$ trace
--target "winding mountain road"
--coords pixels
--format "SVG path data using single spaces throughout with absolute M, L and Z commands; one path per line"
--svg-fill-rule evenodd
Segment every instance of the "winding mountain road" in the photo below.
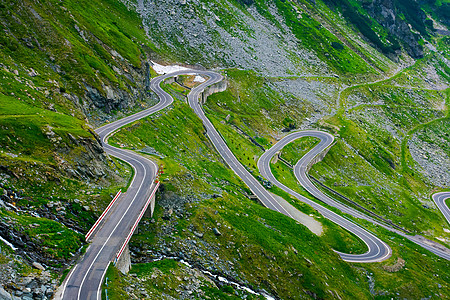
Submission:
M 89 299 L 101 299 L 101 285 L 109 263 L 113 260 L 118 250 L 122 245 L 138 217 L 155 186 L 154 182 L 158 166 L 153 162 L 131 151 L 117 148 L 107 144 L 107 139 L 110 135 L 121 127 L 160 110 L 169 105 L 173 99 L 161 98 L 160 102 L 153 107 L 131 116 L 122 119 L 99 128 L 96 131 L 107 154 L 114 156 L 130 164 L 134 170 L 134 176 L 126 193 L 119 197 L 103 220 L 102 225 L 96 231 L 92 238 L 92 242 L 87 249 L 85 254 L 69 275 L 65 281 L 61 298 L 82 300 Z
M 130 164 L 134 170 L 134 176 L 126 193 L 122 194 L 108 212 L 101 224 L 92 236 L 92 241 L 83 257 L 68 275 L 63 285 L 61 294 L 59 298 L 72 300 L 101 299 L 101 286 L 109 263 L 113 261 L 117 252 L 124 242 L 131 230 L 155 186 L 154 182 L 158 167 L 154 162 L 131 151 L 113 147 L 107 143 L 108 137 L 123 126 L 155 113 L 167 107 L 173 102 L 173 98 L 161 89 L 160 83 L 169 77 L 189 73 L 202 74 L 208 76 L 209 80 L 197 87 L 197 91 L 201 91 L 206 87 L 222 80 L 222 76 L 213 72 L 192 70 L 188 71 L 181 71 L 158 77 L 153 79 L 150 84 L 151 89 L 157 94 L 160 100 L 155 106 L 101 127 L 96 130 L 107 154 L 118 158 Z
M 188 97 L 189 104 L 197 115 L 202 121 L 207 131 L 208 136 L 219 153 L 230 167 L 245 183 L 258 198 L 263 205 L 273 210 L 295 219 L 290 212 L 297 209 L 285 201 L 279 199 L 275 199 L 261 184 L 237 159 L 228 147 L 225 142 L 210 121 L 205 115 L 198 100 L 203 87 L 199 86 L 192 90 Z M 382 261 L 390 257 L 391 251 L 388 245 L 372 234 L 362 228 L 318 204 L 303 197 L 308 203 L 321 212 L 324 216 L 358 236 L 365 242 L 368 248 L 367 254 L 357 255 L 339 253 L 344 260 L 352 262 L 375 262 Z M 271 169 L 268 163 L 277 150 L 271 148 L 275 150 L 271 156 L 270 151 L 265 153 L 259 160 L 258 165 L 262 175 L 267 179 L 289 193 L 296 193 L 277 181 L 270 172 L 263 172 Z M 333 137 L 329 134 L 317 131 L 316 135 L 323 138 L 320 147 L 315 147 L 308 157 L 306 155 L 303 161 L 306 163 L 331 144 Z M 281 146 L 280 142 L 275 145 Z
M 432 197 L 437 206 L 444 216 L 449 224 L 450 224 L 450 210 L 447 204 L 445 203 L 446 199 L 450 198 L 450 192 L 442 192 L 434 194 L 433 195 Z
M 63 285 L 61 298 L 70 300 L 101 299 L 101 288 L 106 269 L 123 243 L 153 190 L 155 186 L 154 181 L 156 177 L 157 165 L 151 161 L 131 151 L 117 148 L 107 144 L 108 137 L 122 127 L 133 122 L 157 112 L 167 107 L 173 102 L 173 98 L 161 88 L 160 84 L 166 79 L 174 76 L 186 74 L 198 74 L 210 77 L 207 81 L 192 89 L 188 96 L 188 102 L 205 126 L 207 135 L 219 153 L 229 166 L 235 172 L 266 207 L 290 217 L 296 220 L 296 214 L 290 214 L 297 209 L 282 199 L 275 199 L 246 169 L 238 160 L 227 146 L 225 142 L 204 113 L 199 102 L 200 95 L 207 87 L 223 80 L 223 76 L 212 71 L 182 70 L 153 78 L 150 84 L 151 89 L 157 94 L 160 100 L 155 106 L 135 114 L 98 128 L 96 132 L 99 136 L 106 153 L 129 163 L 134 168 L 134 176 L 128 190 L 114 204 L 105 217 L 102 226 L 98 228 L 92 238 L 92 242 L 79 262 L 68 275 Z M 258 162 L 258 166 L 262 175 L 273 183 L 300 200 L 312 206 L 327 218 L 351 232 L 363 240 L 369 248 L 367 252 L 359 255 L 339 253 L 342 259 L 351 262 L 377 262 L 382 261 L 390 257 L 391 251 L 390 247 L 374 235 L 361 227 L 315 202 L 308 199 L 286 187 L 275 178 L 270 170 L 270 161 L 275 153 L 294 140 L 306 136 L 318 137 L 321 141 L 296 164 L 294 168 L 295 175 L 301 184 L 313 195 L 320 200 L 342 211 L 355 217 L 367 220 L 406 237 L 427 249 L 450 260 L 450 254 L 444 249 L 440 250 L 394 229 L 369 217 L 326 196 L 312 184 L 306 174 L 306 169 L 309 163 L 313 159 L 333 142 L 334 137 L 328 133 L 317 131 L 299 131 L 288 135 L 261 156 Z M 436 203 L 443 203 L 446 218 L 449 219 L 448 209 L 443 200 L 450 196 L 450 193 L 441 193 L 434 197 Z
M 130 164 L 134 170 L 134 176 L 126 193 L 122 194 L 105 217 L 102 225 L 93 236 L 92 241 L 81 260 L 68 275 L 63 287 L 61 298 L 70 300 L 101 299 L 101 286 L 108 265 L 114 258 L 117 252 L 122 245 L 148 199 L 154 187 L 154 181 L 156 177 L 157 165 L 153 162 L 131 151 L 117 148 L 107 144 L 108 137 L 123 126 L 162 110 L 173 102 L 173 98 L 165 94 L 159 94 L 160 101 L 155 106 L 111 123 L 97 129 L 97 133 L 107 154 L 118 158 Z M 156 90 L 165 78 L 158 77 L 151 81 L 151 88 Z
M 337 208 L 343 212 L 357 217 L 366 219 L 364 214 L 361 214 L 344 205 L 329 198 L 324 201 L 325 195 L 318 195 L 313 193 L 317 190 L 306 175 L 306 170 L 309 163 L 319 154 L 332 144 L 334 137 L 327 133 L 319 131 L 299 131 L 288 135 L 282 139 L 262 155 L 258 161 L 258 165 L 261 175 L 286 192 L 303 202 L 308 204 L 318 211 L 325 217 L 356 235 L 365 242 L 368 248 L 367 252 L 363 254 L 349 254 L 338 252 L 342 259 L 351 262 L 378 262 L 389 258 L 392 252 L 388 245 L 371 233 L 345 218 L 294 191 L 278 181 L 272 173 L 270 167 L 270 162 L 273 156 L 285 146 L 290 143 L 299 138 L 306 137 L 315 137 L 320 139 L 320 142 L 299 161 L 294 167 L 294 171 L 295 175 L 304 188 L 320 200 L 329 205 Z
M 376 220 L 354 209 L 332 199 L 327 196 L 314 186 L 306 174 L 308 164 L 319 154 L 332 144 L 334 137 L 329 133 L 318 131 L 300 131 L 289 134 L 262 155 L 258 162 L 258 167 L 262 176 L 300 200 L 310 205 L 320 212 L 327 218 L 351 232 L 364 241 L 368 248 L 367 252 L 363 254 L 350 254 L 338 252 L 342 259 L 349 262 L 362 263 L 378 262 L 388 259 L 393 252 L 387 244 L 370 232 L 345 218 L 293 191 L 275 179 L 270 170 L 270 159 L 287 144 L 298 138 L 308 136 L 319 137 L 320 143 L 304 156 L 294 167 L 294 174 L 304 188 L 319 200 L 342 211 L 354 217 L 366 220 L 402 236 L 430 251 L 450 261 L 450 250 L 442 245 L 431 243 L 427 240 L 419 236 L 410 236 L 402 232 Z M 188 96 L 188 101 L 195 113 L 202 121 L 206 129 L 206 133 L 216 149 L 230 167 L 245 183 L 264 206 L 297 220 L 297 214 L 291 212 L 298 210 L 282 198 L 275 199 L 247 169 L 239 162 L 205 114 L 199 102 L 200 95 L 206 86 L 223 80 L 222 75 L 208 71 L 199 72 L 192 70 L 186 70 L 160 76 L 165 79 L 172 76 L 190 73 L 197 73 L 209 76 L 209 80 L 191 90 Z M 160 96 L 171 97 L 164 90 L 151 88 Z
M 308 166 L 313 159 L 332 144 L 334 137 L 330 134 L 325 132 L 309 130 L 310 131 L 300 131 L 294 132 L 286 136 L 274 145 L 261 156 L 258 162 L 258 167 L 262 176 L 269 180 L 274 184 L 301 201 L 308 204 L 320 212 L 327 218 L 351 232 L 363 240 L 369 248 L 368 252 L 360 255 L 347 254 L 338 252 L 342 259 L 351 262 L 370 262 L 381 261 L 388 258 L 391 253 L 389 246 L 371 233 L 350 221 L 292 190 L 278 181 L 272 173 L 270 167 L 270 162 L 273 156 L 285 146 L 299 138 L 306 137 L 315 137 L 320 139 L 319 143 L 298 161 L 294 168 L 294 174 L 299 182 L 309 193 L 322 202 L 356 218 L 363 219 L 400 235 L 443 258 L 450 260 L 450 250 L 444 246 L 430 241 L 420 236 L 411 236 L 388 225 L 378 221 L 369 216 L 362 213 L 327 196 L 312 183 L 307 175 L 307 170 Z M 434 199 L 436 195 L 439 203 L 444 203 L 444 199 L 450 196 L 450 192 L 432 195 Z M 447 211 L 440 208 L 444 215 L 448 214 L 448 208 L 443 204 Z

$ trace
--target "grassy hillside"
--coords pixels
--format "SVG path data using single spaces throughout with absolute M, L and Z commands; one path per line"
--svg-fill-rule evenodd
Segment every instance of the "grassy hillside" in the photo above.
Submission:
M 139 26 L 141 21 L 136 13 L 129 10 L 118 1 L 46 1 L 37 3 L 33 1 L 0 1 L 0 112 L 0 235 L 18 249 L 17 256 L 8 255 L 2 263 L 1 284 L 5 286 L 28 272 L 32 262 L 38 262 L 52 272 L 51 276 L 59 277 L 60 271 L 74 262 L 84 243 L 82 233 L 87 231 L 95 220 L 98 212 L 102 210 L 118 190 L 126 186 L 130 169 L 121 162 L 107 159 L 88 119 L 105 118 L 105 113 L 146 102 L 143 79 L 145 75 L 145 53 L 141 50 L 149 45 L 145 33 Z M 50 275 L 36 275 L 43 284 L 55 286 Z M 10 271 L 6 266 L 15 261 L 17 267 Z M 9 247 L 2 244 L 2 253 Z M 97 99 L 91 95 L 97 90 Z
M 165 189 L 154 216 L 155 224 L 144 220 L 139 234 L 134 235 L 131 248 L 140 262 L 162 253 L 170 256 L 175 255 L 195 264 L 196 268 L 203 269 L 246 283 L 258 289 L 264 288 L 282 298 L 299 297 L 298 291 L 293 291 L 292 286 L 302 286 L 304 296 L 315 294 L 322 297 L 338 294 L 347 297 L 358 295 L 363 298 L 369 297 L 363 283 L 354 283 L 362 281 L 361 275 L 340 260 L 325 242 L 327 239 L 315 236 L 307 229 L 289 218 L 264 208 L 244 196 L 248 189 L 228 168 L 223 165 L 209 142 L 203 134 L 201 123 L 186 104 L 176 101 L 172 108 L 158 116 L 150 117 L 115 134 L 111 141 L 132 148 L 139 149 L 151 144 L 154 149 L 165 157 L 161 162 L 164 166 L 165 173 L 162 179 Z M 164 293 L 173 294 L 173 287 L 167 284 L 160 287 L 149 281 L 141 284 L 150 293 L 158 295 Z M 217 237 L 211 232 L 216 226 L 222 235 Z M 339 274 L 346 274 L 345 278 L 341 278 Z M 169 209 L 174 212 L 168 215 Z M 135 268 L 143 268 L 138 264 Z
M 51 281 L 83 254 L 83 235 L 119 188 L 125 189 L 132 172 L 129 166 L 104 154 L 93 128 L 154 104 L 157 98 L 148 91 L 152 60 L 221 69 L 228 81 L 227 91 L 210 96 L 204 109 L 239 160 L 258 178 L 256 162 L 261 153 L 293 129 L 317 128 L 334 133 L 338 140 L 324 160 L 313 167 L 311 174 L 340 193 L 417 234 L 448 245 L 448 226 L 429 198 L 432 192 L 446 185 L 446 162 L 450 160 L 448 130 L 449 39 L 445 35 L 447 1 L 426 1 L 420 5 L 399 0 L 388 3 L 347 0 L 332 1 L 288 0 L 139 1 L 131 0 L 56 1 L 0 1 L 0 235 L 19 250 L 14 251 L 1 241 L 0 284 L 16 295 L 19 278 L 32 274 L 53 289 L 57 283 Z M 324 298 L 443 297 L 449 288 L 448 263 L 381 229 L 365 224 L 394 248 L 394 256 L 382 264 L 358 265 L 344 263 L 332 249 L 357 253 L 365 252 L 365 246 L 355 236 L 324 219 L 314 210 L 273 187 L 270 192 L 284 198 L 321 224 L 324 233 L 317 237 L 304 226 L 264 208 L 246 197 L 250 190 L 226 166 L 204 134 L 204 128 L 183 99 L 188 91 L 175 83 L 164 87 L 178 99 L 170 108 L 118 132 L 111 140 L 116 145 L 138 151 L 164 165 L 163 186 L 154 219 L 144 219 L 131 244 L 135 276 L 120 276 L 114 268 L 108 272 L 116 285 L 109 296 L 119 299 L 133 295 L 146 298 L 180 297 L 221 299 L 260 298 L 266 292 L 281 298 Z M 292 163 L 315 144 L 315 140 L 301 140 L 283 150 L 282 156 Z M 312 197 L 298 185 L 289 168 L 278 162 L 271 167 L 278 178 L 307 197 Z M 235 284 L 218 284 L 204 270 L 253 288 L 260 296 L 238 289 Z M 176 260 L 151 261 L 160 255 L 175 256 Z M 31 267 L 33 262 L 40 262 L 50 274 Z M 395 22 L 378 17 L 394 14 Z M 181 79 L 192 84 L 190 76 Z
M 326 229 L 324 236 L 318 237 L 310 234 L 307 229 L 280 215 L 262 208 L 243 196 L 247 189 L 222 165 L 201 130 L 197 130 L 199 121 L 180 99 L 173 106 L 159 116 L 154 116 L 120 131 L 111 140 L 128 148 L 141 149 L 148 146 L 160 136 L 171 136 L 171 132 L 177 132 L 176 137 L 160 139 L 151 146 L 164 158 L 155 158 L 166 167 L 162 180 L 165 188 L 154 216 L 155 221 L 143 220 L 140 232 L 133 237 L 131 249 L 136 263 L 134 270 L 143 281 L 139 282 L 131 276 L 121 276 L 117 279 L 128 294 L 136 292 L 124 287 L 128 284 L 136 284 L 154 298 L 180 295 L 171 284 L 155 283 L 154 278 L 164 278 L 175 285 L 179 285 L 177 276 L 187 283 L 198 277 L 182 265 L 174 263 L 170 270 L 162 266 L 170 263 L 167 259 L 157 263 L 146 263 L 162 254 L 171 257 L 175 256 L 194 264 L 196 270 L 206 270 L 252 286 L 262 288 L 282 298 L 301 297 L 302 292 L 292 295 L 289 286 L 301 287 L 305 297 L 316 295 L 349 298 L 382 297 L 399 295 L 403 297 L 441 295 L 448 286 L 445 282 L 449 278 L 448 263 L 432 255 L 408 242 L 372 226 L 365 224 L 391 245 L 395 252 L 392 258 L 381 264 L 349 265 L 350 269 L 340 271 L 337 265 L 325 276 L 318 270 L 323 270 L 329 263 L 323 256 L 331 247 L 344 251 L 354 252 L 365 251 L 355 238 L 319 216 L 314 210 L 291 199 L 286 199 L 308 214 L 315 215 Z M 252 109 L 246 116 L 234 115 L 226 120 L 225 109 L 231 113 L 236 101 L 229 98 L 230 92 L 209 96 L 206 109 L 211 119 L 238 158 L 257 175 L 254 163 L 262 152 L 233 125 L 238 119 L 250 129 L 255 118 L 264 118 L 259 115 L 253 116 Z M 314 144 L 314 140 L 300 141 L 283 151 L 283 157 L 294 162 Z M 275 174 L 285 183 L 305 194 L 292 177 L 292 173 L 278 162 L 273 168 Z M 335 275 L 342 274 L 347 279 L 354 271 L 353 280 L 358 286 L 346 286 L 344 293 L 339 286 L 332 288 Z M 312 261 L 307 277 L 315 279 L 304 281 L 305 272 L 300 261 L 295 260 L 301 255 L 307 264 Z M 300 279 L 287 279 L 286 270 L 291 274 L 304 274 Z M 258 102 L 244 100 L 240 97 L 241 105 L 257 106 Z M 261 85 L 253 76 L 246 86 Z M 314 241 L 316 251 L 310 252 L 307 241 Z M 440 274 L 439 288 L 433 275 L 436 271 Z M 326 293 L 320 283 L 323 278 L 327 278 Z M 222 236 L 214 236 L 212 228 L 218 228 Z M 269 139 L 254 138 L 262 143 L 270 144 Z M 328 154 L 324 163 L 329 159 L 333 160 L 333 154 Z M 273 187 L 273 193 L 286 196 Z M 427 272 L 422 265 L 432 266 Z M 148 268 L 145 274 L 141 273 L 141 268 Z M 199 292 L 198 296 L 211 294 Z M 340 149 L 339 143 L 333 147 Z M 289 259 L 289 267 L 284 265 Z M 437 216 L 424 216 L 430 219 Z M 322 243 L 324 248 L 317 250 Z M 394 281 L 401 284 L 391 285 Z

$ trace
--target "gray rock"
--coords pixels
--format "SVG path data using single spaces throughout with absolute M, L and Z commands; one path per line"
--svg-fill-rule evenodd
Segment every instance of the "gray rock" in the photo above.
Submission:
M 21 285 L 26 286 L 30 284 L 33 280 L 34 278 L 30 276 L 29 276 L 22 278 Z
M 392 1 L 374 0 L 367 8 L 368 13 L 374 18 L 386 29 L 393 35 L 403 42 L 409 55 L 416 59 L 423 57 L 423 47 L 418 43 L 419 39 L 418 35 L 415 35 L 410 28 L 408 23 L 397 15 L 397 8 L 394 2 Z M 422 11 L 418 11 L 418 18 L 425 20 L 427 15 Z
M 162 217 L 164 220 L 168 220 L 172 217 L 173 213 L 173 209 L 171 207 L 169 210 L 165 211 Z
M 31 77 L 39 76 L 38 75 L 38 73 L 34 70 L 32 68 L 28 75 Z
M 32 265 L 34 268 L 44 271 L 45 269 L 45 267 L 41 264 L 37 262 L 33 262 Z
M 8 292 L 4 290 L 2 286 L 0 286 L 0 300 L 11 300 L 12 298 L 12 297 Z
M 47 287 L 45 285 L 41 285 L 41 287 L 39 289 L 40 293 L 45 294 L 47 291 Z
M 213 228 L 213 233 L 217 236 L 221 236 L 222 235 L 220 231 L 216 228 Z
M 200 238 L 203 238 L 204 234 L 196 231 L 194 231 L 194 235 Z

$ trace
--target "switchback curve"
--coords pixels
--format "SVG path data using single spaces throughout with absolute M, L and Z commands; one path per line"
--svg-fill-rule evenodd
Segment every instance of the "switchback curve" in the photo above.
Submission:
M 205 126 L 208 136 L 219 153 L 231 168 L 246 184 L 262 203 L 266 207 L 295 219 L 289 212 L 294 207 L 284 200 L 276 200 L 243 166 L 236 158 L 202 110 L 199 101 L 200 94 L 207 87 L 223 80 L 223 75 L 210 71 L 189 70 L 189 69 L 166 74 L 152 79 L 150 86 L 160 99 L 156 105 L 150 108 L 101 127 L 96 130 L 107 153 L 125 161 L 133 167 L 135 174 L 126 194 L 114 206 L 105 218 L 105 222 L 93 238 L 85 254 L 66 279 L 63 287 L 61 299 L 100 299 L 102 281 L 107 267 L 125 238 L 139 212 L 139 208 L 144 204 L 152 190 L 153 184 L 156 177 L 157 166 L 151 161 L 133 152 L 111 146 L 107 142 L 108 137 L 123 126 L 162 110 L 173 102 L 173 98 L 160 87 L 161 82 L 170 77 L 186 74 L 201 74 L 210 77 L 207 81 L 192 89 L 188 96 L 188 102 Z M 262 175 L 284 189 L 290 190 L 275 179 L 270 171 L 270 159 L 276 151 L 288 143 L 302 136 L 317 136 L 322 141 L 295 165 L 295 175 L 311 193 L 323 201 L 313 185 L 306 176 L 306 165 L 319 153 L 329 146 L 334 139 L 330 134 L 318 131 L 291 133 L 260 157 L 258 164 Z M 355 224 L 312 201 L 292 191 L 296 197 L 314 207 L 326 217 L 352 232 L 359 237 L 367 244 L 369 251 L 361 255 L 339 253 L 344 260 L 352 262 L 375 262 L 387 259 L 392 254 L 389 246 L 372 234 Z M 354 216 L 368 220 L 406 237 L 427 249 L 450 260 L 448 253 L 443 254 L 427 244 L 410 237 L 345 206 L 340 208 L 339 203 L 330 204 Z
M 442 213 L 446 219 L 449 224 L 450 224 L 450 210 L 448 206 L 446 205 L 445 200 L 448 198 L 450 198 L 450 192 L 441 192 L 439 193 L 433 194 L 432 197 L 438 208 Z
M 188 101 L 195 113 L 202 121 L 206 129 L 206 133 L 216 149 L 225 161 L 258 198 L 263 205 L 273 210 L 295 219 L 289 211 L 297 210 L 285 200 L 275 199 L 260 183 L 238 160 L 234 155 L 208 118 L 205 115 L 199 101 L 200 94 L 205 88 L 203 84 L 192 89 L 188 96 Z M 368 248 L 368 252 L 362 255 L 356 255 L 339 253 L 344 260 L 354 262 L 375 262 L 382 261 L 390 257 L 391 251 L 388 245 L 370 233 L 355 224 L 312 201 L 310 201 L 316 209 L 320 208 L 321 212 L 328 218 L 333 221 L 342 226 L 362 239 L 366 244 Z M 208 71 L 199 72 L 211 78 L 206 83 L 223 81 L 222 75 Z M 317 132 L 319 136 L 327 138 L 324 141 L 325 148 L 317 149 L 318 153 L 324 149 L 333 141 L 333 137 L 327 133 Z M 190 73 L 200 73 L 197 71 L 189 70 L 185 70 L 160 76 L 165 79 L 172 76 Z M 170 97 L 170 95 L 160 88 L 153 89 L 161 97 Z M 274 180 L 274 177 L 269 178 L 269 173 L 260 172 L 267 179 Z M 264 161 L 267 151 L 262 157 Z
M 334 137 L 326 132 L 316 131 L 299 131 L 288 135 L 282 139 L 263 154 L 258 161 L 258 167 L 261 175 L 286 192 L 303 202 L 308 204 L 318 211 L 325 217 L 351 232 L 364 241 L 368 248 L 367 252 L 363 254 L 350 254 L 338 252 L 342 259 L 349 262 L 357 262 L 361 263 L 374 262 L 379 262 L 389 258 L 392 252 L 389 246 L 376 236 L 359 226 L 345 218 L 294 191 L 278 181 L 272 173 L 270 167 L 270 162 L 273 156 L 285 146 L 297 139 L 303 137 L 315 137 L 320 139 L 320 142 L 310 151 L 295 165 L 294 170 L 297 179 L 306 177 L 306 169 L 309 163 L 319 154 L 332 144 Z M 345 213 L 349 213 L 348 207 L 334 201 L 325 201 L 321 198 L 318 198 L 324 202 L 339 209 Z M 311 184 L 312 188 L 303 181 L 299 180 L 306 190 L 310 192 L 316 187 Z M 361 213 L 358 217 L 365 217 Z
M 354 217 L 366 220 L 372 223 L 404 237 L 422 247 L 445 259 L 450 260 L 450 250 L 444 246 L 430 241 L 420 236 L 412 236 L 389 226 L 374 219 L 352 208 L 334 200 L 329 197 L 322 192 L 312 183 L 307 175 L 307 170 L 308 166 L 313 159 L 332 144 L 334 138 L 331 134 L 320 131 L 308 130 L 310 131 L 300 131 L 294 132 L 286 136 L 274 145 L 261 156 L 258 162 L 258 167 L 262 175 L 273 183 L 292 195 L 301 201 L 310 205 L 320 212 L 326 217 L 345 228 L 359 237 L 369 246 L 369 251 L 364 254 L 358 255 L 351 255 L 343 253 L 339 253 L 344 260 L 351 262 L 368 262 L 381 261 L 387 259 L 391 253 L 389 246 L 371 233 L 346 219 L 334 213 L 315 202 L 293 191 L 278 181 L 271 172 L 270 167 L 270 161 L 272 157 L 286 145 L 301 137 L 316 137 L 320 139 L 319 143 L 298 161 L 294 168 L 294 175 L 302 186 L 312 195 L 319 200 L 333 207 L 337 208 L 341 211 Z M 436 194 L 439 201 L 443 202 L 444 199 L 450 196 L 450 192 Z M 350 230 L 353 226 L 354 230 Z

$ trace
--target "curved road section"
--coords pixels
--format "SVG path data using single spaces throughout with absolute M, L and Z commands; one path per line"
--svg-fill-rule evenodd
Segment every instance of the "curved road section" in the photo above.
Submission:
M 158 104 L 151 108 L 134 115 L 127 117 L 99 128 L 96 131 L 100 138 L 103 146 L 107 154 L 114 156 L 130 164 L 134 170 L 134 177 L 127 191 L 118 199 L 105 217 L 102 224 L 93 237 L 92 241 L 81 260 L 67 277 L 62 294 L 62 299 L 101 299 L 101 286 L 104 275 L 109 264 L 113 259 L 120 246 L 122 245 L 145 204 L 154 187 L 154 180 L 156 177 L 157 165 L 151 161 L 133 152 L 116 148 L 107 144 L 107 137 L 123 126 L 158 111 L 171 103 L 171 99 L 162 98 Z
M 108 137 L 123 126 L 160 111 L 172 103 L 173 99 L 160 88 L 160 84 L 165 78 L 187 73 L 178 71 L 167 76 L 162 76 L 152 79 L 150 87 L 158 94 L 160 101 L 155 106 L 135 114 L 98 128 L 96 132 L 99 136 L 106 153 L 123 160 L 131 165 L 134 170 L 134 177 L 126 193 L 118 199 L 105 217 L 102 225 L 93 236 L 92 241 L 85 254 L 66 279 L 63 288 L 61 298 L 73 300 L 101 299 L 101 286 L 107 268 L 132 228 L 155 186 L 154 181 L 156 177 L 157 165 L 151 161 L 131 151 L 117 148 L 107 144 Z M 201 85 L 202 89 L 211 84 L 223 79 L 219 75 L 210 72 L 190 71 L 207 75 L 212 78 Z
M 198 100 L 203 87 L 199 86 L 192 90 L 188 97 L 189 104 L 197 115 L 202 121 L 205 127 L 208 136 L 219 153 L 230 167 L 245 183 L 258 198 L 261 203 L 272 210 L 279 212 L 296 220 L 295 208 L 286 201 L 275 199 L 245 168 L 235 157 L 213 125 L 205 115 Z M 328 218 L 360 237 L 367 245 L 369 249 L 367 253 L 360 255 L 356 255 L 339 253 L 344 260 L 354 262 L 376 262 L 384 260 L 390 257 L 391 253 L 389 246 L 369 232 L 340 216 L 312 201 L 307 201 L 314 207 L 319 210 Z M 315 150 L 319 153 L 324 149 L 330 145 L 333 140 L 333 136 L 320 132 L 315 132 L 319 135 L 327 137 L 322 142 L 322 147 Z M 289 189 L 275 180 L 274 176 L 270 177 L 271 173 L 267 172 L 261 174 L 287 191 Z M 212 80 L 217 82 L 223 79 L 221 75 L 214 73 L 207 74 Z M 259 162 L 264 161 L 266 156 L 269 163 L 271 156 L 266 153 L 261 158 Z M 295 193 L 291 190 L 288 191 Z
M 369 251 L 361 255 L 355 255 L 339 253 L 344 260 L 351 262 L 370 262 L 381 261 L 388 258 L 392 252 L 389 246 L 371 233 L 350 221 L 336 214 L 317 203 L 297 193 L 284 185 L 277 180 L 272 173 L 270 167 L 270 162 L 273 156 L 285 146 L 290 143 L 299 138 L 306 137 L 315 137 L 321 139 L 317 145 L 298 161 L 294 168 L 294 175 L 302 186 L 313 196 L 326 204 L 336 208 L 345 213 L 357 218 L 363 219 L 400 235 L 441 257 L 450 260 L 450 250 L 444 246 L 430 241 L 420 236 L 411 236 L 378 221 L 354 209 L 332 199 L 319 190 L 310 180 L 307 174 L 307 168 L 313 159 L 332 144 L 334 138 L 331 134 L 324 132 L 311 130 L 294 132 L 286 136 L 264 153 L 260 158 L 258 162 L 258 167 L 262 176 L 269 180 L 273 183 L 301 201 L 310 205 L 320 212 L 327 218 L 351 232 L 363 240 L 368 247 Z M 444 199 L 450 197 L 450 192 L 436 194 L 432 197 L 444 206 L 438 206 L 447 218 L 449 212 L 448 207 L 444 204 Z M 446 207 L 447 216 L 444 212 Z
M 211 71 L 187 70 L 181 70 L 152 79 L 150 86 L 160 99 L 159 103 L 150 108 L 101 127 L 96 130 L 101 139 L 103 147 L 108 154 L 123 160 L 132 166 L 135 174 L 127 192 L 118 199 L 105 217 L 103 224 L 93 236 L 92 241 L 85 254 L 80 261 L 69 274 L 64 283 L 61 298 L 70 300 L 101 299 L 101 286 L 107 267 L 128 235 L 155 186 L 154 181 L 156 177 L 157 167 L 153 162 L 131 151 L 116 148 L 107 144 L 108 137 L 123 126 L 155 113 L 165 108 L 173 102 L 173 98 L 160 87 L 161 82 L 170 77 L 186 74 L 197 74 L 206 75 L 209 79 L 193 89 L 188 96 L 188 102 L 205 126 L 208 136 L 219 153 L 231 168 L 246 184 L 264 206 L 278 212 L 295 219 L 297 209 L 284 200 L 275 200 L 272 196 L 245 168 L 235 157 L 213 125 L 205 115 L 199 103 L 199 97 L 205 88 L 223 80 L 223 76 Z M 285 145 L 302 136 L 315 136 L 321 139 L 320 143 L 298 162 L 295 168 L 296 176 L 309 192 L 328 204 L 336 207 L 356 217 L 365 219 L 396 232 L 412 240 L 409 236 L 397 231 L 329 198 L 322 194 L 309 180 L 306 176 L 306 166 L 315 156 L 331 144 L 333 137 L 326 133 L 317 131 L 295 132 L 287 136 L 265 153 L 257 163 L 262 175 L 284 190 L 317 209 L 326 217 L 358 236 L 367 244 L 369 251 L 361 255 L 355 255 L 339 253 L 344 260 L 352 262 L 375 262 L 387 259 L 392 254 L 389 246 L 372 234 L 355 224 L 314 202 L 294 192 L 276 180 L 270 171 L 270 158 Z M 425 243 L 414 241 L 418 244 L 436 253 Z M 450 254 L 446 257 L 440 253 L 444 257 L 450 260 Z
M 433 195 L 432 197 L 437 206 L 444 216 L 449 224 L 450 224 L 450 210 L 448 206 L 446 205 L 445 200 L 449 198 L 450 198 L 450 192 L 441 192 Z
M 279 199 L 276 200 L 245 167 L 241 164 L 228 147 L 226 143 L 206 116 L 199 102 L 200 95 L 205 87 L 223 80 L 223 76 L 214 72 L 208 71 L 201 71 L 185 70 L 160 76 L 161 80 L 178 75 L 190 73 L 195 73 L 208 76 L 209 80 L 202 84 L 192 89 L 188 96 L 188 101 L 195 113 L 202 121 L 206 129 L 206 133 L 216 149 L 230 167 L 244 182 L 249 187 L 253 194 L 257 196 L 260 202 L 266 207 L 290 217 L 296 220 L 295 208 L 286 201 Z M 324 215 L 358 236 L 367 244 L 369 251 L 362 255 L 355 255 L 340 253 L 341 257 L 345 260 L 353 262 L 377 262 L 387 259 L 391 254 L 391 249 L 384 242 L 355 224 L 326 209 L 312 201 L 309 201 L 314 207 L 321 209 Z M 171 96 L 163 90 L 159 86 L 151 87 L 159 97 L 164 98 Z M 318 153 L 327 147 L 333 141 L 333 137 L 325 133 L 317 132 L 317 134 L 321 134 L 326 136 L 329 140 L 324 141 L 324 147 L 317 149 Z
M 335 137 L 327 133 L 318 131 L 299 131 L 286 136 L 261 156 L 258 162 L 258 167 L 260 171 L 261 175 L 286 192 L 303 202 L 308 204 L 317 210 L 325 217 L 356 235 L 366 243 L 368 249 L 367 253 L 356 255 L 337 252 L 343 260 L 351 262 L 377 262 L 382 261 L 390 257 L 391 251 L 389 246 L 371 233 L 350 221 L 328 209 L 294 191 L 278 181 L 272 173 L 270 167 L 270 162 L 273 156 L 285 146 L 295 140 L 302 137 L 315 137 L 320 139 L 320 143 L 304 156 L 294 167 L 294 171 L 297 178 L 302 178 L 306 177 L 306 170 L 307 166 L 314 157 L 330 146 Z M 326 203 L 339 209 L 345 213 L 352 214 L 353 212 L 347 207 L 330 199 L 330 201 L 323 201 L 323 197 L 318 197 L 314 194 L 314 196 Z M 300 181 L 308 192 L 314 191 L 315 186 Z M 362 218 L 366 216 L 358 213 L 358 217 Z

